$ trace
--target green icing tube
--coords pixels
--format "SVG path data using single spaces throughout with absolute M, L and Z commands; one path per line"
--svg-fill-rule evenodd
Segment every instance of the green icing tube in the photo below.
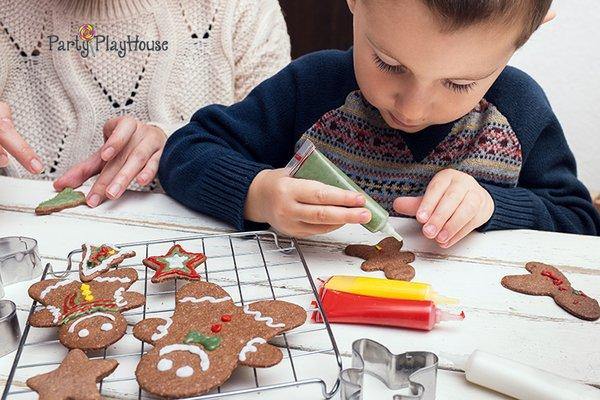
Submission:
M 373 232 L 381 232 L 393 236 L 401 241 L 402 238 L 389 223 L 389 213 L 374 200 L 342 171 L 320 152 L 316 148 L 310 140 L 305 139 L 301 144 L 297 152 L 287 166 L 290 170 L 290 175 L 297 178 L 319 181 L 325 184 L 360 193 L 365 197 L 366 201 L 365 206 L 371 213 L 372 217 L 370 221 L 362 226 Z

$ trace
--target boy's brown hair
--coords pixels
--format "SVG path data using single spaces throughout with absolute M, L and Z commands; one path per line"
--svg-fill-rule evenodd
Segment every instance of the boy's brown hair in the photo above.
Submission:
M 551 6 L 552 0 L 421 0 L 439 19 L 444 30 L 451 32 L 471 25 L 493 20 L 497 20 L 509 26 L 516 22 L 524 25 L 516 43 L 517 48 L 522 46 L 542 23 Z

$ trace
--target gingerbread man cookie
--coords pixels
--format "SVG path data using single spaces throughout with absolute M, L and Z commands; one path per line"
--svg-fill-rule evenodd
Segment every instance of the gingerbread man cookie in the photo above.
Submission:
M 206 256 L 201 253 L 188 252 L 179 245 L 173 245 L 165 255 L 159 256 L 152 256 L 143 260 L 143 264 L 156 271 L 151 280 L 153 283 L 157 283 L 178 278 L 189 280 L 200 280 L 200 276 L 194 269 L 206 260 Z
M 266 342 L 278 334 L 304 324 L 308 314 L 303 308 L 287 302 L 271 300 L 246 304 L 242 307 L 235 305 L 227 292 L 217 285 L 205 282 L 191 282 L 182 287 L 176 294 L 176 307 L 172 318 L 153 318 L 144 320 L 135 325 L 133 332 L 135 337 L 155 347 L 143 356 L 136 370 L 137 381 L 143 389 L 160 397 L 175 398 L 194 396 L 204 393 L 224 383 L 239 364 L 254 367 L 270 367 L 282 360 L 282 351 Z
M 80 280 L 83 282 L 89 282 L 101 274 L 118 265 L 127 258 L 133 257 L 136 255 L 135 251 L 124 251 L 114 245 L 109 245 L 103 244 L 99 246 L 88 244 L 82 244 L 82 259 L 79 270 Z
M 593 321 L 600 318 L 600 307 L 597 301 L 585 295 L 583 292 L 573 289 L 569 281 L 558 269 L 553 266 L 537 262 L 530 262 L 526 264 L 526 269 L 531 273 L 526 275 L 520 275 L 506 276 L 502 278 L 501 284 L 508 289 L 521 293 L 532 295 L 548 296 L 553 297 L 556 303 L 565 310 L 571 314 L 581 319 Z
M 346 255 L 361 258 L 365 260 L 361 265 L 362 270 L 368 272 L 382 270 L 387 278 L 390 279 L 410 281 L 415 277 L 415 269 L 409 264 L 415 260 L 414 253 L 406 251 L 400 251 L 404 243 L 392 237 L 389 237 L 382 240 L 375 246 L 353 244 L 346 247 L 344 251 Z
M 121 312 L 142 306 L 146 301 L 142 294 L 127 290 L 138 278 L 137 272 L 132 267 L 109 272 L 87 283 L 68 279 L 49 279 L 36 283 L 29 288 L 30 297 L 42 304 L 42 308 L 37 309 L 30 317 L 29 322 L 33 327 L 59 327 L 59 341 L 65 346 L 72 349 L 92 350 L 104 348 L 118 341 L 126 332 L 127 322 Z
M 40 400 L 71 400 L 75 399 L 98 400 L 103 399 L 97 387 L 97 383 L 109 375 L 117 368 L 118 364 L 117 360 L 89 360 L 83 351 L 76 349 L 70 351 L 57 369 L 50 372 L 29 378 L 26 383 L 28 387 L 38 393 Z

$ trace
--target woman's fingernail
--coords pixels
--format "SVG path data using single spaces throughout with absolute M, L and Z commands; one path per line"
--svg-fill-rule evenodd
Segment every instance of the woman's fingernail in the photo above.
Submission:
M 0 154 L 0 167 L 4 167 L 8 166 L 8 157 L 4 154 Z
M 148 174 L 144 173 L 143 173 L 138 176 L 138 180 L 141 182 L 147 182 L 149 179 Z
M 423 228 L 424 233 L 429 236 L 433 236 L 434 235 L 436 231 L 436 227 L 434 225 L 428 224 Z
M 437 237 L 438 241 L 442 242 L 442 243 L 447 241 L 448 239 L 448 234 L 447 232 L 443 230 L 443 231 L 439 233 Z
M 35 158 L 31 160 L 30 165 L 33 172 L 37 173 L 41 173 L 43 170 L 43 166 L 41 162 L 37 159 Z
M 93 194 L 88 200 L 88 205 L 93 208 L 98 206 L 100 203 L 100 196 L 97 194 Z
M 111 196 L 115 197 L 115 198 L 119 196 L 122 189 L 121 185 L 116 183 L 109 186 L 109 187 L 107 191 Z
M 109 147 L 103 151 L 101 155 L 102 159 L 106 161 L 112 157 L 115 153 L 115 149 L 113 147 Z
M 417 217 L 420 222 L 423 222 L 427 221 L 429 216 L 427 212 L 425 211 L 420 211 L 419 213 L 418 211 Z

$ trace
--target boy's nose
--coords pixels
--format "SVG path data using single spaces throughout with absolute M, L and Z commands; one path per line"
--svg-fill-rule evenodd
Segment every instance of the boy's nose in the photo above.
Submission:
M 430 108 L 431 102 L 430 96 L 422 90 L 412 90 L 410 89 L 402 93 L 399 93 L 396 97 L 394 107 L 396 117 L 400 119 L 404 123 L 408 125 L 416 125 L 422 123 L 426 118 L 427 113 Z

